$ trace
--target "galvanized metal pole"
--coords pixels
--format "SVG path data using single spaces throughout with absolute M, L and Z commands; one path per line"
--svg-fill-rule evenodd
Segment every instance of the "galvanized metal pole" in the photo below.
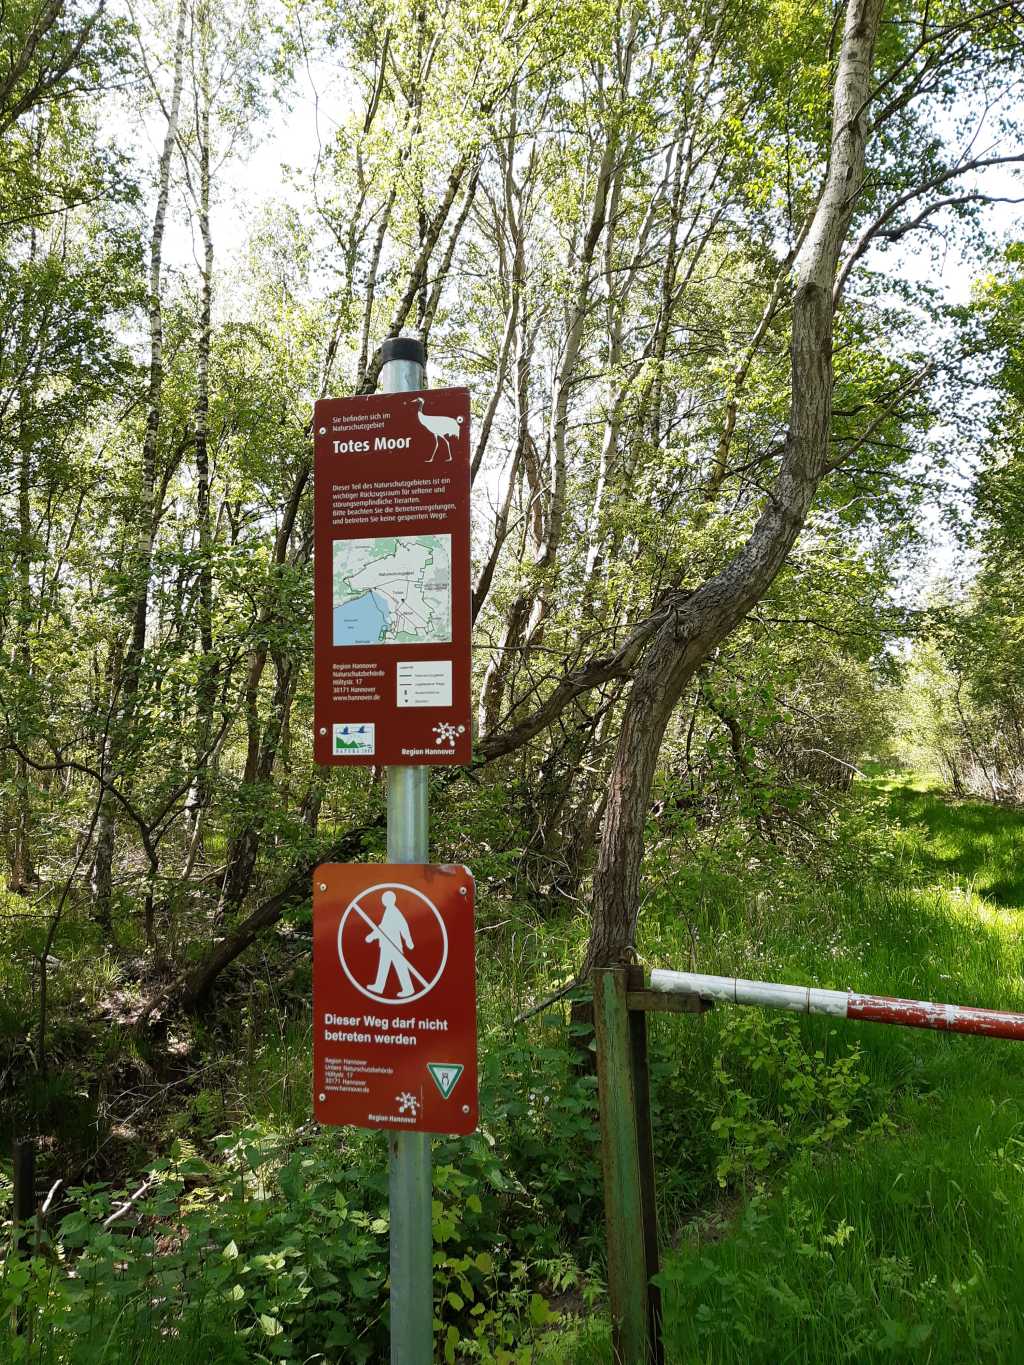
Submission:
M 429 1365 L 432 1361 L 432 1187 L 430 1134 L 415 1132 L 396 1132 L 388 1137 L 390 1230 L 390 1313 L 391 1365 Z M 390 863 L 426 863 L 429 856 L 429 766 L 396 766 L 387 768 L 387 856 Z M 387 339 L 383 344 L 382 388 L 389 393 L 421 390 L 424 385 L 425 351 L 421 340 L 409 337 Z

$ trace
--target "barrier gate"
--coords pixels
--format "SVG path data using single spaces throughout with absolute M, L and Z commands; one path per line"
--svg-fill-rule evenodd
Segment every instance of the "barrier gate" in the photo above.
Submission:
M 1024 1040 L 1024 1014 L 971 1007 L 667 970 L 653 970 L 648 984 L 641 967 L 600 968 L 592 976 L 608 1253 L 608 1280 L 615 1358 L 622 1365 L 664 1365 L 660 1292 L 651 1282 L 659 1267 L 647 1047 L 647 1011 L 700 1014 L 717 1003 L 747 1005 L 917 1028 Z

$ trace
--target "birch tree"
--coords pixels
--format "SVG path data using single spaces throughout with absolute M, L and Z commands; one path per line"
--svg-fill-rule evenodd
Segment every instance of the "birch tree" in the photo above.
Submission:
M 162 258 L 172 161 L 177 141 L 183 77 L 187 9 L 186 0 L 178 0 L 171 57 L 172 75 L 166 104 L 160 100 L 165 123 L 156 179 L 156 200 L 149 243 L 148 292 L 149 358 L 145 429 L 141 453 L 138 516 L 128 574 L 128 590 L 124 604 L 126 635 L 111 644 L 106 672 L 110 693 L 111 724 L 107 727 L 99 760 L 100 783 L 110 783 L 118 758 L 118 742 L 132 723 L 145 648 L 150 594 L 151 563 L 155 533 L 158 440 L 162 413 L 164 364 L 163 345 Z M 109 930 L 115 827 L 115 802 L 108 792 L 101 803 L 90 884 L 97 915 Z
M 749 339 L 740 341 L 720 412 L 724 413 L 705 472 L 670 491 L 665 539 L 671 545 L 681 487 L 697 493 L 697 509 L 678 557 L 667 555 L 654 611 L 611 635 L 613 646 L 588 658 L 568 652 L 566 666 L 524 692 L 523 700 L 481 739 L 480 749 L 488 760 L 513 751 L 565 721 L 595 690 L 628 683 L 607 790 L 598 807 L 603 829 L 593 895 L 593 935 L 584 969 L 627 956 L 633 942 L 647 812 L 663 736 L 674 709 L 696 672 L 770 588 L 788 557 L 824 482 L 861 451 L 925 381 L 930 367 L 909 364 L 883 381 L 883 365 L 871 395 L 849 411 L 873 414 L 855 423 L 833 412 L 835 333 L 841 305 L 867 253 L 948 215 L 968 212 L 988 198 L 980 189 L 954 195 L 949 188 L 984 165 L 1020 161 L 1015 145 L 977 155 L 977 130 L 952 147 L 934 138 L 929 120 L 912 112 L 936 93 L 986 76 L 995 102 L 1007 99 L 1009 35 L 1017 16 L 1012 5 L 976 16 L 958 8 L 895 15 L 884 28 L 882 5 L 850 3 L 835 33 L 831 110 L 824 126 L 826 158 L 819 186 L 814 188 L 816 126 L 785 132 L 784 147 L 791 168 L 782 207 L 791 237 L 791 251 L 775 261 L 768 241 L 757 252 L 772 267 L 763 310 L 751 318 Z M 744 397 L 755 366 L 763 368 L 766 344 L 783 324 L 788 333 L 789 369 L 779 374 L 790 398 L 781 431 L 769 408 L 764 422 Z M 710 178 L 711 223 L 735 201 L 750 200 L 751 183 Z M 724 495 L 751 530 L 739 553 L 729 550 Z M 744 411 L 753 448 L 754 460 L 734 457 L 739 417 Z M 705 46 L 719 53 L 727 35 L 713 25 L 702 32 Z M 649 531 L 625 538 L 619 553 L 639 552 Z M 663 444 L 667 435 L 658 398 L 654 426 Z M 591 576 L 607 544 L 586 554 Z M 690 425 L 690 439 L 706 440 L 712 429 Z M 678 299 L 681 313 L 700 295 L 692 290 Z M 765 103 L 754 79 L 752 109 Z M 601 490 L 606 458 L 597 465 L 596 490 Z M 653 383 L 665 395 L 664 369 Z M 767 490 L 762 478 L 779 461 Z M 604 449 L 615 445 L 605 424 Z

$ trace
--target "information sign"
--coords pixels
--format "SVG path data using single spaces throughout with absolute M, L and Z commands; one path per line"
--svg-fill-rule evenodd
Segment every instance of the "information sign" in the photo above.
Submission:
M 470 550 L 469 390 L 453 388 L 320 400 L 314 409 L 315 759 L 320 764 L 411 765 L 466 764 L 471 758 Z
M 473 879 L 461 866 L 323 864 L 314 873 L 313 916 L 314 1115 L 323 1124 L 465 1135 L 476 1129 L 478 1112 Z

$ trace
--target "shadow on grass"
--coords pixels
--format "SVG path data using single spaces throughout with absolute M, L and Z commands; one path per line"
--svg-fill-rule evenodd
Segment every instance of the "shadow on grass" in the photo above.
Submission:
M 1024 908 L 1024 813 L 980 802 L 952 801 L 935 792 L 886 780 L 876 785 L 886 794 L 890 816 L 905 828 L 913 857 L 922 870 L 944 877 L 951 874 L 970 882 L 978 895 L 995 904 L 1010 909 Z

